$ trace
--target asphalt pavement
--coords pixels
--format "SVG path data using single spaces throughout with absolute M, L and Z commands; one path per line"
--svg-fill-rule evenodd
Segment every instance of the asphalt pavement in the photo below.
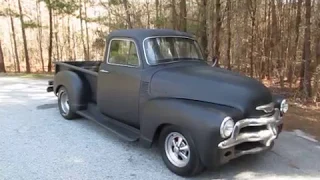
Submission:
M 150 179 L 154 180 L 161 179 L 185 179 L 170 172 L 163 163 L 157 148 L 145 149 L 138 142 L 132 143 L 126 142 L 120 139 L 115 135 L 90 120 L 83 119 L 68 121 L 63 119 L 58 112 L 57 99 L 54 94 L 46 92 L 47 80 L 16 77 L 10 77 L 0 76 L 0 180 L 18 180 L 22 179 L 29 180 L 54 180 L 58 179 L 65 180 L 71 179 L 75 180 L 86 179 L 90 180 L 115 179 Z M 200 175 L 191 179 L 257 179 L 261 180 L 268 179 L 320 179 L 320 143 L 311 141 L 300 137 L 293 132 L 283 132 L 276 141 L 274 147 L 271 151 L 257 155 L 243 156 L 218 169 L 211 171 L 206 171 Z

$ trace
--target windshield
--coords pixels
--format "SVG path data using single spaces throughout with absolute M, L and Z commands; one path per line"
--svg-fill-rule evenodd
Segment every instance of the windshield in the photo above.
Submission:
M 203 60 L 203 58 L 198 44 L 195 40 L 184 37 L 157 37 L 153 38 L 145 39 L 144 44 L 144 48 L 147 60 L 150 65 L 154 65 L 164 63 L 180 61 L 195 60 Z

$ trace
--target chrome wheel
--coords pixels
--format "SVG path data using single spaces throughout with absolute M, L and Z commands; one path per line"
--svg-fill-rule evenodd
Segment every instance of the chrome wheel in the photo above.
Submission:
M 171 132 L 166 138 L 164 147 L 165 149 L 166 155 L 171 163 L 176 166 L 179 167 L 184 167 L 189 163 L 190 157 L 190 149 L 187 141 L 185 137 L 181 134 L 177 132 Z
M 62 91 L 60 95 L 60 102 L 61 108 L 63 112 L 64 115 L 67 115 L 69 112 L 70 108 L 68 94 L 64 91 Z

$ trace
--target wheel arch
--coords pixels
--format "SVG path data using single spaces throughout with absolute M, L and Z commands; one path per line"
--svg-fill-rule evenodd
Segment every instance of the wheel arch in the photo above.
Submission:
M 80 76 L 76 73 L 71 71 L 60 71 L 55 75 L 54 82 L 54 92 L 57 96 L 57 94 L 62 86 L 66 88 L 67 89 L 70 100 L 70 107 L 75 111 L 85 108 L 86 106 L 85 92 L 84 83 Z
M 162 123 L 164 124 L 160 124 L 157 128 L 154 134 L 152 142 L 154 143 L 158 143 L 160 135 L 164 128 L 169 127 L 167 126 L 171 126 L 174 124 L 166 123 Z
M 190 100 L 180 99 L 154 99 L 145 103 L 142 107 L 140 117 L 141 124 L 140 128 L 141 134 L 141 138 L 144 144 L 148 144 L 150 148 L 158 140 L 160 132 L 168 125 L 172 125 L 180 127 L 187 131 L 191 136 L 197 148 L 197 150 L 204 165 L 209 166 L 213 161 L 217 161 L 218 144 L 223 140 L 220 135 L 220 126 L 223 120 L 226 116 L 230 116 L 231 112 L 233 113 L 236 111 L 222 111 L 223 108 L 216 108 L 214 104 Z
M 61 87 L 63 87 L 63 85 L 58 85 L 54 91 L 54 93 L 57 97 L 58 95 L 58 93 Z

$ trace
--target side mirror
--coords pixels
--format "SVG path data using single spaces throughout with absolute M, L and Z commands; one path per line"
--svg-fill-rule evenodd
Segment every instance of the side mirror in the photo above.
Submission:
M 217 66 L 218 60 L 218 59 L 215 55 L 212 59 L 212 65 L 210 66 L 214 67 Z

